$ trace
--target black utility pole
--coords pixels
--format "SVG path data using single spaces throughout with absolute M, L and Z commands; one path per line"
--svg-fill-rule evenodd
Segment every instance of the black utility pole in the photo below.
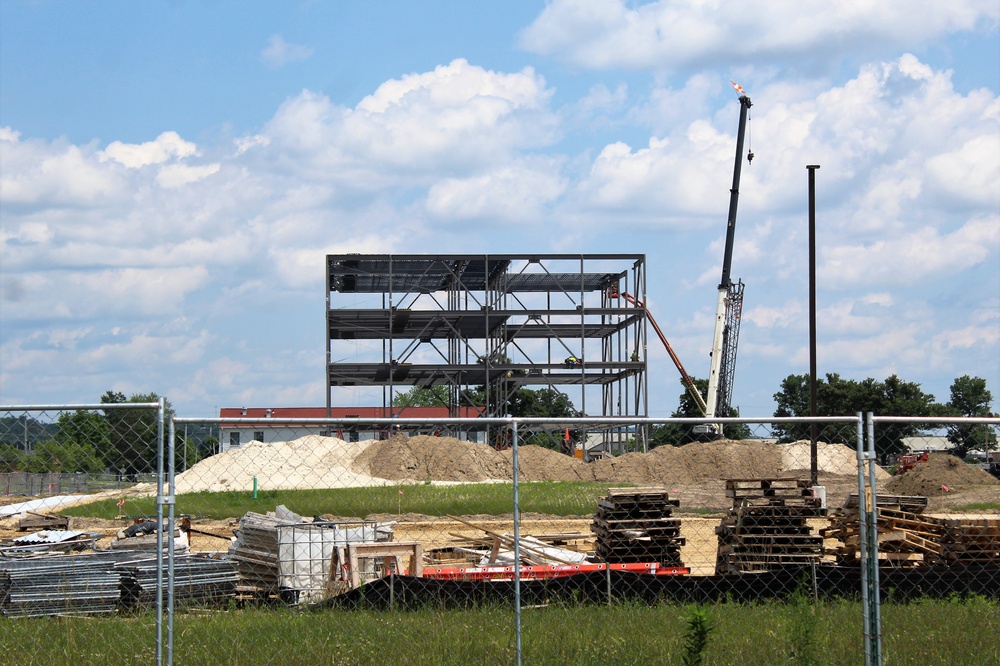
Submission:
M 810 417 L 817 417 L 817 365 L 816 342 L 816 254 L 815 221 L 816 216 L 815 203 L 815 173 L 820 165 L 808 165 L 809 213 L 809 323 L 810 367 Z M 817 425 L 813 420 L 810 430 L 810 462 L 811 486 L 818 486 L 817 439 Z

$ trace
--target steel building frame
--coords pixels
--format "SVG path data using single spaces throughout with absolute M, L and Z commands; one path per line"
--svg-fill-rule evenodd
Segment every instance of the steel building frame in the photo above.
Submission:
M 379 255 L 339 254 L 327 256 L 326 308 L 327 348 L 327 408 L 348 403 L 335 401 L 334 391 L 351 387 L 381 387 L 386 416 L 393 415 L 392 398 L 401 388 L 447 386 L 449 412 L 458 417 L 461 404 L 469 405 L 468 389 L 483 389 L 486 405 L 478 405 L 482 416 L 506 416 L 508 400 L 522 387 L 555 389 L 566 394 L 583 416 L 647 416 L 646 310 L 620 296 L 627 293 L 645 303 L 645 255 L 602 254 L 582 255 L 544 254 L 511 254 Z M 643 449 L 648 438 L 645 432 L 633 435 Z

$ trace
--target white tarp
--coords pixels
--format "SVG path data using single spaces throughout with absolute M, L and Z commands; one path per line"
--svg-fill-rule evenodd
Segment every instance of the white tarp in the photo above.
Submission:
M 334 554 L 341 563 L 344 558 L 344 547 L 349 543 L 368 543 L 388 540 L 392 534 L 391 525 L 368 523 L 344 524 L 325 523 L 283 525 L 277 526 L 278 540 L 278 581 L 280 587 L 302 591 L 311 591 L 320 595 L 324 594 L 327 582 L 338 577 L 332 570 Z

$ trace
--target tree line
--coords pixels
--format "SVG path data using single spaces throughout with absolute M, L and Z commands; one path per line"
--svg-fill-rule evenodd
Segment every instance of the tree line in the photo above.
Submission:
M 83 410 L 62 412 L 54 422 L 46 423 L 25 415 L 0 419 L 0 472 L 22 471 L 32 473 L 60 472 L 65 473 L 109 473 L 126 476 L 156 472 L 159 438 L 158 412 L 147 408 L 120 407 L 103 410 Z M 211 438 L 190 442 L 185 448 L 182 434 L 175 433 L 175 463 L 178 469 L 189 467 L 213 450 Z M 158 402 L 161 397 L 155 393 L 135 394 L 130 397 L 115 391 L 108 391 L 101 397 L 100 404 L 121 405 Z M 173 413 L 169 401 L 164 400 L 165 409 L 164 446 L 166 451 L 168 433 L 166 426 Z
M 860 381 L 844 378 L 836 373 L 817 379 L 817 416 L 853 416 L 859 412 L 872 412 L 880 416 L 928 417 L 991 417 L 992 396 L 984 379 L 967 375 L 956 378 L 951 385 L 949 400 L 940 404 L 934 396 L 923 391 L 918 383 L 904 381 L 894 374 L 882 381 L 870 378 Z M 579 412 L 565 394 L 550 388 L 535 390 L 520 388 L 506 398 L 506 412 L 512 416 L 563 417 L 579 416 Z M 774 417 L 807 417 L 810 413 L 810 379 L 808 374 L 791 374 L 783 380 L 774 398 L 776 405 Z M 954 454 L 964 458 L 972 451 L 984 451 L 997 448 L 997 433 L 991 426 L 946 424 L 943 429 Z M 940 429 L 932 424 L 915 422 L 911 423 L 880 423 L 875 427 L 876 453 L 882 459 L 905 450 L 904 439 Z M 445 385 L 397 392 L 393 402 L 394 406 L 447 406 L 449 393 Z M 668 423 L 652 427 L 650 446 L 681 445 L 697 439 L 688 425 Z M 810 439 L 811 425 L 807 423 L 773 424 L 770 435 L 783 443 Z M 696 402 L 685 388 L 680 394 L 677 409 L 670 415 L 674 418 L 698 418 L 702 416 Z M 817 439 L 826 442 L 845 442 L 844 424 L 828 425 L 818 424 Z M 754 435 L 745 423 L 725 426 L 724 434 L 727 439 L 745 439 Z M 481 387 L 462 396 L 462 405 L 484 405 L 484 393 Z M 695 387 L 706 396 L 708 380 L 695 378 Z M 732 407 L 729 412 L 718 416 L 739 417 L 739 411 Z

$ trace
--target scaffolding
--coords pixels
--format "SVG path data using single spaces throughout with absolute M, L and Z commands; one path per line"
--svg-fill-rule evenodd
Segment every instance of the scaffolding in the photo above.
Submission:
M 345 404 L 335 393 L 344 389 L 381 388 L 383 408 L 388 417 L 394 415 L 393 397 L 412 388 L 447 387 L 448 414 L 458 417 L 462 408 L 472 406 L 481 416 L 506 416 L 520 389 L 550 389 L 567 395 L 581 416 L 646 416 L 648 412 L 646 348 L 645 256 L 612 254 L 396 255 L 337 254 L 327 256 L 327 408 Z M 644 451 L 649 439 L 646 432 L 605 433 L 607 442 L 633 440 Z M 638 303 L 622 297 L 627 293 L 637 297 Z

